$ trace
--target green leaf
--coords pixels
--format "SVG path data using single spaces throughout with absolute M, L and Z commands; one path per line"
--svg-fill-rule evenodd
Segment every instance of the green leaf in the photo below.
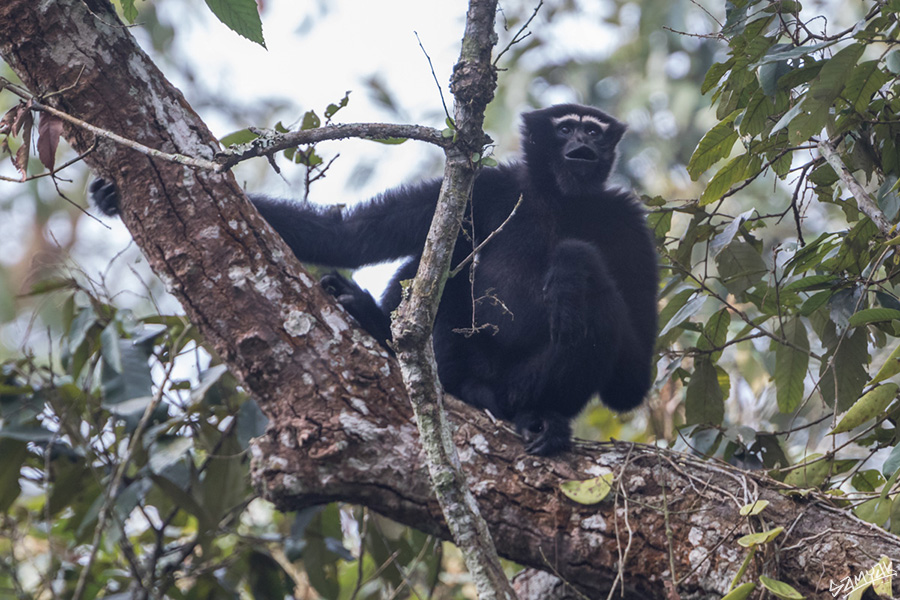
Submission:
M 858 113 L 865 113 L 874 94 L 885 84 L 894 78 L 880 69 L 878 60 L 871 60 L 859 64 L 854 69 L 846 83 L 842 93 L 843 97 L 848 100 Z
M 830 107 L 843 90 L 848 80 L 848 76 L 853 70 L 865 49 L 865 44 L 855 43 L 840 50 L 830 59 L 825 61 L 818 76 L 810 86 L 807 95 L 823 106 Z
M 745 179 L 749 175 L 752 158 L 750 154 L 743 154 L 734 158 L 718 170 L 707 185 L 700 198 L 699 206 L 705 206 L 720 199 L 733 185 Z
M 21 490 L 19 482 L 20 478 L 20 470 L 28 455 L 27 445 L 25 441 L 8 438 L 0 438 L 0 454 L 3 458 L 0 462 L 0 514 L 6 513 L 9 508 L 19 495 Z
M 791 469 L 785 477 L 784 483 L 800 488 L 815 488 L 821 486 L 832 471 L 832 460 L 816 460 L 822 456 L 817 453 L 811 455 L 802 463 L 792 466 Z
M 738 110 L 733 112 L 707 132 L 698 144 L 688 164 L 688 170 L 692 179 L 696 181 L 703 172 L 720 160 L 728 156 L 738 138 L 738 133 L 734 128 L 734 120 L 742 111 Z
M 781 534 L 784 528 L 779 526 L 771 530 L 767 531 L 750 534 L 743 536 L 736 541 L 741 546 L 747 548 L 757 545 L 761 545 L 771 541 Z
M 762 59 L 755 66 L 759 66 L 774 62 L 792 60 L 803 57 L 834 44 L 836 42 L 832 41 L 811 45 L 813 46 L 802 46 L 794 47 L 788 44 L 779 44 L 773 45 Z
M 876 469 L 869 469 L 856 473 L 852 478 L 851 483 L 856 490 L 864 492 L 873 492 L 885 484 L 885 479 Z
M 723 347 L 727 339 L 728 328 L 731 322 L 731 314 L 728 309 L 722 309 L 708 320 L 698 341 L 697 346 L 699 350 L 714 350 Z
M 775 112 L 775 105 L 772 99 L 761 89 L 754 93 L 746 109 L 740 124 L 739 129 L 741 134 L 753 136 L 760 134 L 766 126 L 769 116 Z
M 233 145 L 241 145 L 249 143 L 258 138 L 259 138 L 259 134 L 252 131 L 248 128 L 238 130 L 228 134 L 220 139 L 220 144 L 226 148 Z
M 660 332 L 658 336 L 662 336 L 675 327 L 681 324 L 699 312 L 709 297 L 704 294 L 697 293 L 697 295 L 692 298 L 683 305 L 672 317 L 665 325 Z M 690 292 L 693 293 L 692 289 Z
M 756 584 L 752 582 L 748 582 L 741 585 L 736 588 L 724 596 L 721 600 L 746 600 L 755 589 L 756 588 Z
M 591 479 L 579 481 L 575 480 L 571 480 L 565 481 L 560 484 L 560 488 L 564 495 L 576 502 L 582 504 L 589 505 L 598 503 L 607 497 L 610 491 L 614 477 L 612 473 L 607 473 Z
M 892 506 L 892 499 L 884 497 L 880 497 L 871 499 L 861 504 L 852 511 L 857 517 L 865 521 L 882 527 L 890 517 Z
M 319 128 L 321 124 L 321 120 L 315 112 L 311 110 L 305 113 L 302 120 L 301 125 L 301 130 L 306 130 Z
M 896 474 L 900 468 L 900 444 L 897 444 L 892 450 L 885 461 L 882 466 L 882 473 L 884 477 L 889 478 Z
M 240 35 L 266 48 L 263 36 L 261 23 L 256 0 L 206 0 L 206 3 L 215 16 L 225 25 Z
M 729 59 L 729 60 L 723 63 L 715 63 L 708 70 L 700 89 L 701 94 L 705 94 L 717 84 L 724 74 L 728 72 L 732 67 L 735 61 L 734 57 Z
M 885 62 L 886 66 L 892 73 L 896 74 L 900 74 L 900 49 L 895 49 L 888 54 Z
M 854 403 L 830 433 L 835 434 L 849 431 L 876 417 L 880 416 L 897 395 L 899 385 L 892 383 L 887 383 L 876 388 L 867 393 Z
M 123 15 L 126 20 L 129 24 L 134 24 L 135 21 L 138 15 L 138 11 L 135 5 L 135 0 L 121 0 Z
M 782 292 L 789 293 L 803 291 L 826 289 L 830 288 L 840 281 L 839 278 L 832 274 L 826 275 L 812 275 L 792 282 L 782 288 Z
M 770 592 L 783 600 L 803 600 L 804 596 L 791 586 L 783 582 L 772 579 L 763 575 L 760 575 L 760 583 Z
M 686 391 L 685 408 L 685 420 L 688 425 L 705 424 L 720 425 L 724 418 L 724 397 L 719 382 L 717 370 L 709 358 L 705 357 L 697 361 Z
M 750 504 L 743 506 L 740 510 L 740 516 L 754 516 L 760 514 L 769 504 L 769 502 L 765 500 L 758 500 Z
M 836 399 L 838 412 L 842 412 L 848 409 L 861 395 L 863 387 L 869 379 L 865 366 L 869 359 L 866 330 L 861 328 L 855 329 L 841 341 L 834 355 L 833 366 L 829 366 L 830 358 L 838 338 L 834 333 L 834 327 L 831 323 L 830 332 L 825 336 L 829 350 L 829 354 L 823 362 L 820 371 L 820 390 L 825 400 L 829 406 L 834 406 Z M 837 384 L 837 389 L 835 394 L 835 379 Z
M 896 320 L 900 320 L 900 310 L 885 308 L 872 308 L 861 310 L 850 317 L 849 324 L 853 327 L 857 327 L 871 323 Z
M 808 334 L 802 320 L 797 316 L 785 322 L 782 332 L 783 338 L 793 346 L 779 344 L 776 348 L 775 375 L 776 397 L 779 410 L 783 413 L 792 413 L 798 408 L 804 398 L 804 384 L 809 362 L 809 343 Z
M 900 344 L 898 344 L 887 358 L 882 366 L 869 383 L 878 383 L 900 373 Z
M 757 68 L 757 75 L 760 85 L 762 91 L 765 96 L 774 97 L 779 90 L 778 81 L 785 75 L 791 71 L 791 68 L 786 60 L 778 60 L 776 61 L 768 62 L 761 65 Z M 775 44 L 772 49 L 783 45 Z
M 760 282 L 767 271 L 765 263 L 757 250 L 747 242 L 741 241 L 734 241 L 725 248 L 716 258 L 719 275 L 729 292 L 738 295 Z

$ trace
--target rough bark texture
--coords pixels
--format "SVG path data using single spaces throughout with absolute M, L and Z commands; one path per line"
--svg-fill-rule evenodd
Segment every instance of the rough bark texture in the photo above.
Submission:
M 295 509 L 334 499 L 363 504 L 399 521 L 445 537 L 447 532 L 424 469 L 415 425 L 395 366 L 319 292 L 280 241 L 258 217 L 230 176 L 199 173 L 102 143 L 89 160 L 94 168 L 117 181 L 124 194 L 124 219 L 151 264 L 181 301 L 190 317 L 260 403 L 272 425 L 254 449 L 254 481 L 281 509 Z M 821 502 L 783 496 L 776 482 L 726 466 L 652 448 L 619 443 L 579 448 L 557 461 L 526 456 L 514 434 L 465 406 L 451 401 L 448 407 L 467 476 L 501 554 L 520 563 L 553 571 L 591 598 L 604 598 L 624 557 L 624 593 L 631 598 L 667 598 L 666 582 L 685 580 L 676 586 L 681 598 L 720 598 L 746 555 L 735 539 L 750 531 L 784 525 L 786 531 L 755 558 L 744 580 L 764 573 L 790 583 L 810 598 L 830 597 L 829 584 L 871 568 L 880 556 L 900 557 L 900 539 Z M 7 0 L 0 4 L 0 53 L 33 92 L 40 94 L 75 86 L 45 101 L 79 118 L 166 151 L 211 156 L 216 143 L 192 110 L 139 50 L 104 2 L 97 0 Z M 561 480 L 584 479 L 607 472 L 618 475 L 611 497 L 594 506 L 577 505 L 559 493 Z M 759 519 L 739 517 L 738 508 L 759 498 L 772 502 Z M 85 151 L 94 139 L 71 127 L 65 133 L 76 150 Z

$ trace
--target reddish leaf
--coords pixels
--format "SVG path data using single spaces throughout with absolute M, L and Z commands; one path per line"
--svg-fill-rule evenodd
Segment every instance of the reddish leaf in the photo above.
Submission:
M 22 144 L 17 151 L 12 163 L 22 175 L 22 181 L 25 181 L 27 177 L 27 167 L 30 156 L 31 140 L 31 135 L 33 123 L 33 117 L 30 110 L 25 110 L 17 119 L 14 127 L 17 132 L 21 129 L 22 135 Z
M 11 133 L 13 125 L 22 107 L 22 104 L 18 104 L 9 109 L 0 120 L 0 134 L 7 134 Z
M 33 124 L 33 116 L 30 110 L 31 104 L 30 100 L 27 102 L 17 106 L 17 113 L 13 123 L 11 132 L 13 136 L 17 136 L 20 130 L 23 130 L 26 126 L 29 130 Z
M 55 156 L 62 130 L 62 120 L 55 116 L 44 113 L 41 115 L 38 130 L 37 148 L 40 161 L 49 171 L 53 171 L 55 160 Z

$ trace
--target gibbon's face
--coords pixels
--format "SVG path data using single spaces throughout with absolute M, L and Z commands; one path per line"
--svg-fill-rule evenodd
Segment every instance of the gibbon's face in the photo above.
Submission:
M 563 195 L 579 195 L 596 193 L 602 190 L 616 159 L 616 147 L 624 132 L 625 125 L 595 108 L 574 105 L 563 105 L 524 114 L 524 131 L 530 135 L 524 151 L 530 167 L 546 174 Z
M 615 148 L 621 136 L 621 127 L 617 122 L 607 121 L 596 115 L 586 114 L 570 113 L 551 119 L 560 153 L 562 172 L 557 175 L 558 182 L 564 191 L 574 185 L 587 191 L 605 183 L 616 157 Z

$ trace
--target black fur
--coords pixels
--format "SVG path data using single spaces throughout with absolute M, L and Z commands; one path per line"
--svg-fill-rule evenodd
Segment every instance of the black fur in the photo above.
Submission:
M 478 253 L 472 284 L 466 270 L 447 282 L 434 327 L 434 346 L 441 381 L 446 391 L 515 424 L 531 454 L 552 455 L 570 447 L 571 421 L 596 393 L 607 406 L 622 412 L 639 406 L 650 387 L 656 327 L 657 260 L 643 210 L 630 193 L 605 187 L 625 126 L 597 109 L 576 105 L 562 105 L 523 114 L 523 161 L 482 170 L 477 177 L 467 223 L 456 243 L 454 266 L 506 220 L 521 195 L 522 204 L 503 230 Z M 369 294 L 339 275 L 326 276 L 323 283 L 369 332 L 385 344 L 390 335 L 390 314 L 401 300 L 400 281 L 413 278 L 442 183 L 436 180 L 393 189 L 345 212 L 251 194 L 252 202 L 302 261 L 349 269 L 407 256 L 411 258 L 395 275 L 378 307 Z M 100 209 L 117 211 L 117 197 L 110 202 L 109 185 L 95 182 L 90 188 Z

